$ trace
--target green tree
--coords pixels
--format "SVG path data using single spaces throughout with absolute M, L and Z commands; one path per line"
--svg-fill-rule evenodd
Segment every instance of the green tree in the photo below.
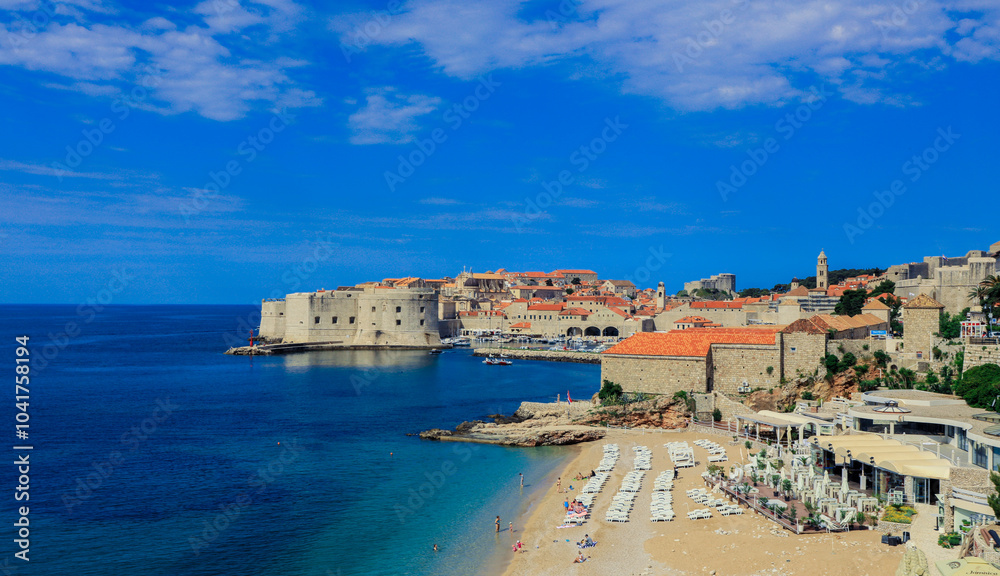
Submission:
M 571 284 L 578 286 L 582 283 L 581 282 L 580 278 L 576 277 L 575 277 L 571 280 Z
M 997 494 L 1000 493 L 1000 475 L 995 472 L 991 472 L 990 479 L 994 486 L 994 493 L 987 496 L 987 500 L 988 504 L 992 509 L 994 513 L 994 516 L 1000 518 L 1000 495 Z
M 880 367 L 885 368 L 890 360 L 890 356 L 885 352 L 881 350 L 876 350 L 873 355 L 876 362 Z
M 885 279 L 880 283 L 867 295 L 871 298 L 877 297 L 882 294 L 886 294 L 893 295 L 895 288 L 895 284 L 892 280 Z
M 567 295 L 571 295 L 575 292 L 573 288 L 567 288 L 566 287 L 565 292 Z
M 827 354 L 823 360 L 824 365 L 827 371 L 827 375 L 830 376 L 835 374 L 839 371 L 840 367 L 840 362 L 836 355 L 832 354 Z
M 715 408 L 712 413 L 713 421 L 718 422 L 722 420 L 722 413 L 720 409 L 719 408 Z
M 900 368 L 898 372 L 903 381 L 904 387 L 908 389 L 912 389 L 914 384 L 916 380 L 916 373 L 912 370 L 905 368 Z
M 623 393 L 623 388 L 619 385 L 614 383 L 608 379 L 604 379 L 603 383 L 598 395 L 602 403 L 615 403 L 620 399 Z
M 681 298 L 683 298 L 689 296 L 688 292 L 687 291 L 682 289 L 676 293 L 676 297 Z
M 850 352 L 845 352 L 842 358 L 839 363 L 838 372 L 842 372 L 848 370 L 858 362 L 854 354 Z
M 853 316 L 860 314 L 867 297 L 867 291 L 862 288 L 853 290 L 845 290 L 836 306 L 834 311 L 836 315 Z
M 953 387 L 955 394 L 963 397 L 970 406 L 981 408 L 989 408 L 1000 393 L 1000 366 L 993 364 L 985 364 L 965 370 L 960 379 Z
M 551 279 L 547 279 L 545 285 L 551 287 L 554 285 L 552 279 L 550 278 Z
M 961 322 L 966 318 L 971 308 L 966 307 L 961 313 L 955 315 L 951 315 L 947 312 L 942 313 L 939 320 L 939 335 L 943 338 L 951 339 L 958 338 L 961 333 Z

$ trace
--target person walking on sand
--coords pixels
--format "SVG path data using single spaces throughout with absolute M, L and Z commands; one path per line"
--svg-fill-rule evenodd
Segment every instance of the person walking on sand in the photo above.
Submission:
M 508 530 L 511 534 L 513 531 L 512 522 L 509 522 Z
M 561 477 L 557 478 L 557 493 L 562 493 L 561 482 Z
M 500 529 L 500 516 L 497 516 L 495 521 L 496 533 L 499 533 Z

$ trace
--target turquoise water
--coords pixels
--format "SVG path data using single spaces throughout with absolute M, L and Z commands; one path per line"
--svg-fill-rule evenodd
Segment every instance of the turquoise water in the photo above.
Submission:
M 4 348 L 13 359 L 14 335 L 27 334 L 32 337 L 31 440 L 35 446 L 31 478 L 32 562 L 18 566 L 18 574 L 227 574 L 231 575 L 480 574 L 492 572 L 509 556 L 511 534 L 494 535 L 494 517 L 499 514 L 504 527 L 526 509 L 534 490 L 549 486 L 556 469 L 575 453 L 572 449 L 516 449 L 477 444 L 428 442 L 406 434 L 434 427 L 448 427 L 495 412 L 511 413 L 522 400 L 546 401 L 558 394 L 588 398 L 598 388 L 599 366 L 521 361 L 509 367 L 485 366 L 466 349 L 434 357 L 418 351 L 349 351 L 252 358 L 221 355 L 252 307 L 110 307 L 95 316 L 81 316 L 73 306 L 6 306 L 0 325 Z M 5 517 L 16 519 L 13 498 L 5 500 Z M 70 322 L 78 324 L 67 339 L 60 336 Z M 518 471 L 526 474 L 525 492 L 518 487 Z M 12 401 L 3 416 L 14 423 Z

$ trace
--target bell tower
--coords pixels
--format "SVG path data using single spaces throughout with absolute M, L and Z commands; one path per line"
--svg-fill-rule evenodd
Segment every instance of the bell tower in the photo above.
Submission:
M 656 308 L 661 311 L 665 306 L 665 286 L 663 282 L 659 282 L 658 285 L 656 295 Z
M 825 290 L 829 288 L 828 268 L 827 257 L 822 249 L 817 259 L 816 278 L 816 284 L 817 288 Z

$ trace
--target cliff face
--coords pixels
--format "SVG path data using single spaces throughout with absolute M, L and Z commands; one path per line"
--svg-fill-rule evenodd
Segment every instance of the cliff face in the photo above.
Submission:
M 858 379 L 852 370 L 837 374 L 830 382 L 822 378 L 813 379 L 807 378 L 799 378 L 791 381 L 779 388 L 775 388 L 770 391 L 759 391 L 749 394 L 743 403 L 754 410 L 758 411 L 763 410 L 780 411 L 789 406 L 793 406 L 801 398 L 803 393 L 808 392 L 812 394 L 814 399 L 827 401 L 837 397 L 851 398 L 858 388 Z M 866 375 L 862 376 L 863 380 L 876 377 L 872 370 Z

